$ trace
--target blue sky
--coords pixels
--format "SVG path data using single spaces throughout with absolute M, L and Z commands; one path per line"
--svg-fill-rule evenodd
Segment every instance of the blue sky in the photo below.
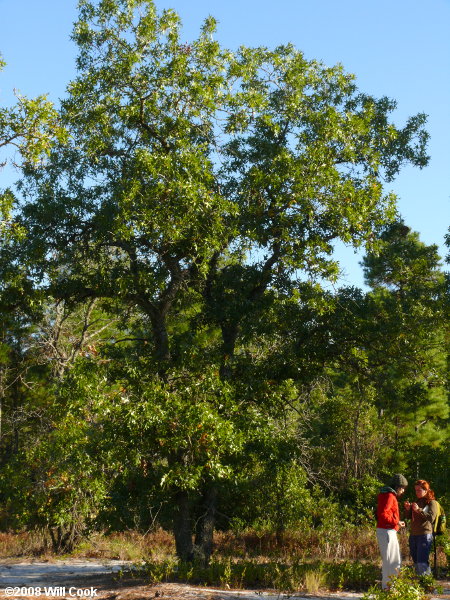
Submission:
M 431 157 L 430 165 L 423 170 L 408 168 L 388 187 L 399 196 L 399 208 L 407 224 L 419 232 L 424 242 L 438 244 L 444 256 L 444 237 L 450 224 L 450 41 L 450 0 L 431 0 L 427 3 L 415 0 L 339 0 L 276 0 L 224 0 L 156 0 L 158 8 L 174 8 L 182 17 L 186 40 L 195 37 L 204 18 L 211 14 L 219 20 L 217 39 L 232 50 L 240 45 L 273 47 L 290 41 L 310 58 L 318 59 L 329 65 L 342 63 L 346 70 L 355 74 L 359 88 L 364 92 L 397 100 L 398 107 L 393 120 L 401 126 L 408 116 L 421 112 L 429 114 L 428 129 L 431 135 L 429 150 Z M 46 92 L 54 102 L 63 96 L 67 82 L 74 76 L 74 61 L 76 50 L 69 37 L 77 13 L 75 0 L 0 0 L 0 50 L 8 66 L 0 75 L 0 104 L 11 103 L 13 88 L 30 97 Z M 362 276 L 353 252 L 340 249 L 339 255 L 345 274 L 340 283 L 362 285 Z M 9 185 L 12 175 L 5 169 L 0 175 L 0 186 Z

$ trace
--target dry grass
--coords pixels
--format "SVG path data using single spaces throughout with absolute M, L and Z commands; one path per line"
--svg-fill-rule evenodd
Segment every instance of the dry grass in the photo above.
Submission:
M 86 540 L 80 543 L 70 555 L 74 557 L 83 558 L 114 559 L 136 561 L 144 560 L 163 561 L 175 555 L 175 547 L 172 535 L 161 529 L 150 534 L 146 535 L 133 531 L 128 532 L 107 534 L 103 533 L 94 533 Z M 48 536 L 42 531 L 33 531 L 18 533 L 0 533 L 0 559 L 16 557 L 37 557 L 49 559 L 54 556 Z
M 50 558 L 52 553 L 50 547 L 49 540 L 39 531 L 31 531 L 33 532 L 11 533 L 0 532 L 0 558 L 23 557 L 37 557 L 35 556 Z
M 302 559 L 349 560 L 373 560 L 378 558 L 379 552 L 374 528 L 362 528 L 352 527 L 343 530 L 338 534 L 325 532 L 320 530 L 298 531 L 291 531 L 284 534 L 282 540 L 277 539 L 277 535 L 270 533 L 259 533 L 250 530 L 238 535 L 228 532 L 218 532 L 215 536 L 215 542 L 216 554 L 226 557 L 255 558 L 259 557 L 284 559 L 291 557 Z
M 173 536 L 169 533 L 162 529 L 158 529 L 157 531 L 144 535 L 134 531 L 119 533 L 106 534 L 102 533 L 95 533 L 87 540 L 79 545 L 72 554 L 78 557 L 127 560 L 138 562 L 143 560 L 161 562 L 165 561 L 175 556 L 175 547 Z
M 306 572 L 304 576 L 304 588 L 306 592 L 312 594 L 316 594 L 323 588 L 325 583 L 325 578 L 322 570 L 315 570 L 311 570 Z
M 373 559 L 378 557 L 378 549 L 373 529 L 356 529 L 352 531 L 342 531 L 339 536 L 328 536 L 323 532 L 312 530 L 308 532 L 294 531 L 285 533 L 282 540 L 272 533 L 261 533 L 250 530 L 238 535 L 228 532 L 216 532 L 214 542 L 216 556 L 221 558 L 248 559 L 302 559 L 306 558 L 331 560 L 356 559 Z M 144 535 L 135 531 L 108 534 L 104 533 L 95 533 L 78 545 L 72 555 L 79 557 L 138 561 L 143 560 L 161 562 L 175 557 L 175 547 L 172 534 L 159 528 L 157 531 Z M 51 546 L 43 531 L 18 533 L 0 533 L 0 558 L 27 556 L 52 556 Z

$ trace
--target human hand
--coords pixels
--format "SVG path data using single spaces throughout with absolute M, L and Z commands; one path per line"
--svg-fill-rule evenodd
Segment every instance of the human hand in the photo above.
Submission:
M 418 504 L 414 502 L 415 503 L 412 503 L 411 507 L 413 511 L 418 512 L 420 510 Z
M 406 501 L 405 500 L 404 505 L 405 510 L 409 510 L 411 507 L 411 503 L 408 501 Z
M 399 521 L 399 524 L 400 528 L 405 528 L 405 522 L 403 521 Z

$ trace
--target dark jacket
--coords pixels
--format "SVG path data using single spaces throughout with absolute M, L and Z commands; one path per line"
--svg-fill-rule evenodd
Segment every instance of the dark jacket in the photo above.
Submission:
M 410 535 L 421 535 L 433 533 L 433 525 L 438 515 L 438 506 L 435 500 L 428 501 L 424 498 L 414 500 L 420 508 L 419 512 L 415 512 L 411 508 L 405 512 L 406 518 L 411 519 L 411 524 Z

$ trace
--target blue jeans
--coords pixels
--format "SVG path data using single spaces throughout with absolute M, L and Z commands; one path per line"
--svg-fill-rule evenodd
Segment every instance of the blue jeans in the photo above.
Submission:
M 416 573 L 419 575 L 430 574 L 431 572 L 429 562 L 429 556 L 433 540 L 433 534 L 424 534 L 422 535 L 410 535 L 409 540 L 410 553 L 415 567 Z

